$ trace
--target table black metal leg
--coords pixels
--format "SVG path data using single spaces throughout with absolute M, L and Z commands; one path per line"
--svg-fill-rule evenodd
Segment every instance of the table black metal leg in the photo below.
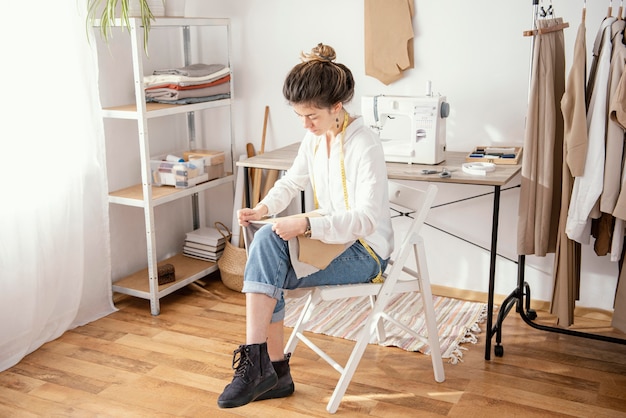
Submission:
M 499 219 L 500 194 L 501 190 L 500 186 L 494 186 L 494 196 L 492 220 L 492 228 L 490 254 L 490 262 L 489 283 L 488 296 L 487 319 L 487 332 L 485 344 L 485 360 L 490 360 L 491 348 L 491 342 L 493 334 L 493 317 L 494 303 L 495 281 L 495 277 L 497 250 L 498 227 Z
M 250 192 L 250 187 L 248 179 L 249 179 L 249 168 L 244 166 L 243 168 L 244 182 L 243 180 L 244 186 L 244 207 L 249 208 L 250 206 L 251 199 Z

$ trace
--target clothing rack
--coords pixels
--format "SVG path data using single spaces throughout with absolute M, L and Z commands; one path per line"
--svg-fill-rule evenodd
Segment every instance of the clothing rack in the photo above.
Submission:
M 491 341 L 494 335 L 496 336 L 496 343 L 494 347 L 494 354 L 498 357 L 503 357 L 504 349 L 502 345 L 502 323 L 514 306 L 521 319 L 528 325 L 538 330 L 568 335 L 619 344 L 626 345 L 626 339 L 565 328 L 545 325 L 534 322 L 538 315 L 531 307 L 531 292 L 529 284 L 524 280 L 525 268 L 525 255 L 518 255 L 517 266 L 517 286 L 504 300 L 501 305 L 494 325 L 492 327 L 494 290 L 491 284 L 489 290 L 487 328 L 487 335 L 485 347 L 485 360 L 491 360 Z M 533 8 L 533 26 L 538 15 L 539 5 L 539 0 L 532 0 Z M 524 32 L 524 36 L 541 34 L 534 29 Z M 586 1 L 583 7 L 583 22 L 586 14 Z M 609 4 L 609 17 L 611 14 L 612 0 Z M 570 25 L 562 24 L 559 29 L 565 28 Z M 532 61 L 532 49 L 534 49 L 534 40 L 531 49 L 531 63 Z M 619 13 L 620 17 L 623 9 L 620 5 Z

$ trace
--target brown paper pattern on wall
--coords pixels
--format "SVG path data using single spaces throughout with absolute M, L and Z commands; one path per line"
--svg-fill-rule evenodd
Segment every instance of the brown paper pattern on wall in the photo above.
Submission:
M 364 6 L 365 48 L 365 67 L 366 75 L 374 77 L 387 85 L 401 78 L 404 71 L 414 67 L 413 46 L 414 31 L 413 33 L 412 18 L 414 13 L 412 0 L 365 0 Z

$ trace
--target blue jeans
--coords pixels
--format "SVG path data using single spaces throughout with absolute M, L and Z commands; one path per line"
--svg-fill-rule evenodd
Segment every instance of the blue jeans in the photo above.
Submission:
M 249 246 L 248 259 L 244 273 L 243 293 L 259 293 L 267 295 L 277 300 L 271 322 L 276 322 L 284 319 L 285 304 L 283 294 L 283 289 L 290 289 L 328 285 L 367 283 L 377 276 L 379 269 L 379 265 L 358 241 L 333 260 L 326 268 L 308 276 L 298 279 L 291 264 L 288 242 L 283 240 L 271 229 L 271 225 L 265 225 L 254 234 L 254 238 Z M 388 262 L 379 258 L 383 272 Z

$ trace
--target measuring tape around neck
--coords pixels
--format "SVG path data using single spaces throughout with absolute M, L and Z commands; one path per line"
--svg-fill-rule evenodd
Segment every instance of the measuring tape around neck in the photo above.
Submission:
M 345 132 L 349 122 L 349 117 L 348 112 L 345 112 L 343 125 L 340 138 L 340 158 L 341 174 L 344 198 L 345 206 L 347 211 L 350 210 L 345 169 L 343 146 L 343 142 L 345 137 Z M 363 238 L 359 238 L 359 241 L 378 265 L 379 271 L 376 277 L 371 281 L 374 283 L 383 283 L 382 268 L 379 258 Z M 313 184 L 312 184 L 315 209 L 319 209 L 319 203 L 317 197 L 316 188 L 313 174 L 312 176 Z M 321 140 L 321 138 L 316 145 L 314 152 L 314 158 L 316 154 Z

